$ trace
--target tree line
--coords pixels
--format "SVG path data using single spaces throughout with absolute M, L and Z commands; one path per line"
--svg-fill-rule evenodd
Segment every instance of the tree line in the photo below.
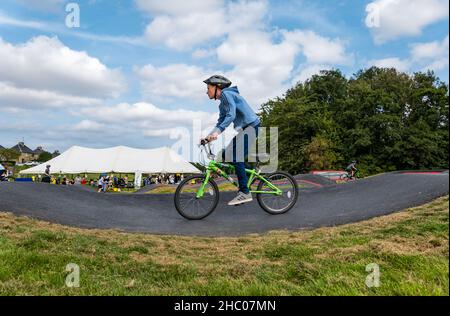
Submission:
M 308 172 L 312 170 L 341 169 L 354 159 L 358 160 L 360 170 L 366 175 L 388 171 L 430 169 L 448 169 L 449 139 L 449 130 L 448 85 L 440 80 L 433 72 L 421 72 L 410 75 L 393 69 L 372 67 L 358 72 L 348 79 L 338 70 L 323 71 L 288 90 L 284 96 L 269 101 L 262 105 L 260 115 L 263 126 L 279 126 L 279 168 L 295 174 Z

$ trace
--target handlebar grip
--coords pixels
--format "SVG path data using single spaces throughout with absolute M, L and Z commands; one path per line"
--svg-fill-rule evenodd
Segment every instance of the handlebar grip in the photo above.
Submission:
M 208 139 L 202 139 L 201 142 L 202 147 L 203 146 L 209 143 Z

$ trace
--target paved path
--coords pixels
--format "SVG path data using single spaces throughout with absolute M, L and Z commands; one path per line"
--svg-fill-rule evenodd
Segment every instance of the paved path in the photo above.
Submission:
M 262 233 L 272 230 L 295 230 L 352 223 L 401 210 L 426 203 L 441 196 L 448 195 L 449 189 L 449 176 L 448 172 L 433 174 L 417 174 L 389 173 L 349 183 L 301 190 L 297 204 L 289 213 L 277 216 L 268 215 L 259 206 L 256 201 L 240 207 L 229 207 L 225 204 L 233 197 L 232 193 L 222 192 L 218 208 L 207 218 L 201 221 L 187 221 L 175 211 L 172 195 L 112 194 L 100 194 L 72 186 L 60 186 L 37 183 L 0 182 L 0 210 L 60 224 L 84 228 L 117 229 L 125 231 L 161 234 L 211 236 L 234 236 L 252 233 Z

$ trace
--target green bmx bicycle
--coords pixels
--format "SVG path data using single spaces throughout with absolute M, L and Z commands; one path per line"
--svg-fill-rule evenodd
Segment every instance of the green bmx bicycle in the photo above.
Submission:
M 201 145 L 201 155 L 203 156 L 205 152 L 210 161 L 207 166 L 205 162 L 206 171 L 202 174 L 194 175 L 183 180 L 179 185 L 176 190 L 174 198 L 175 206 L 180 215 L 189 220 L 199 220 L 203 219 L 212 213 L 217 207 L 219 200 L 219 189 L 217 184 L 213 178 L 214 176 L 221 177 L 230 182 L 237 188 L 239 183 L 228 175 L 234 172 L 234 166 L 230 164 L 216 162 L 209 143 L 204 139 Z M 245 169 L 248 176 L 248 186 L 251 193 L 256 195 L 257 200 L 262 209 L 270 214 L 274 215 L 283 214 L 289 211 L 296 204 L 298 197 L 298 188 L 296 180 L 289 174 L 284 172 L 277 172 L 262 176 L 259 166 L 259 158 L 257 157 L 257 162 L 256 169 Z

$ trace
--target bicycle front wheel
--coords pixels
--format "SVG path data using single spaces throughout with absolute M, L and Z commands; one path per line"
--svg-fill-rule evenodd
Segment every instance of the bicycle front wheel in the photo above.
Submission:
M 299 192 L 297 182 L 290 174 L 283 172 L 277 172 L 264 177 L 272 184 L 282 191 L 282 195 L 275 195 L 268 192 L 274 191 L 263 181 L 260 182 L 256 191 L 266 191 L 267 193 L 261 193 L 257 194 L 257 200 L 259 204 L 264 210 L 270 214 L 275 215 L 287 213 L 297 202 Z
M 179 214 L 185 218 L 191 220 L 200 220 L 211 214 L 217 206 L 219 199 L 219 190 L 216 183 L 210 178 L 204 189 L 204 194 L 201 198 L 197 198 L 197 193 L 205 180 L 205 175 L 194 175 L 183 180 L 177 187 L 174 198 L 175 206 Z

